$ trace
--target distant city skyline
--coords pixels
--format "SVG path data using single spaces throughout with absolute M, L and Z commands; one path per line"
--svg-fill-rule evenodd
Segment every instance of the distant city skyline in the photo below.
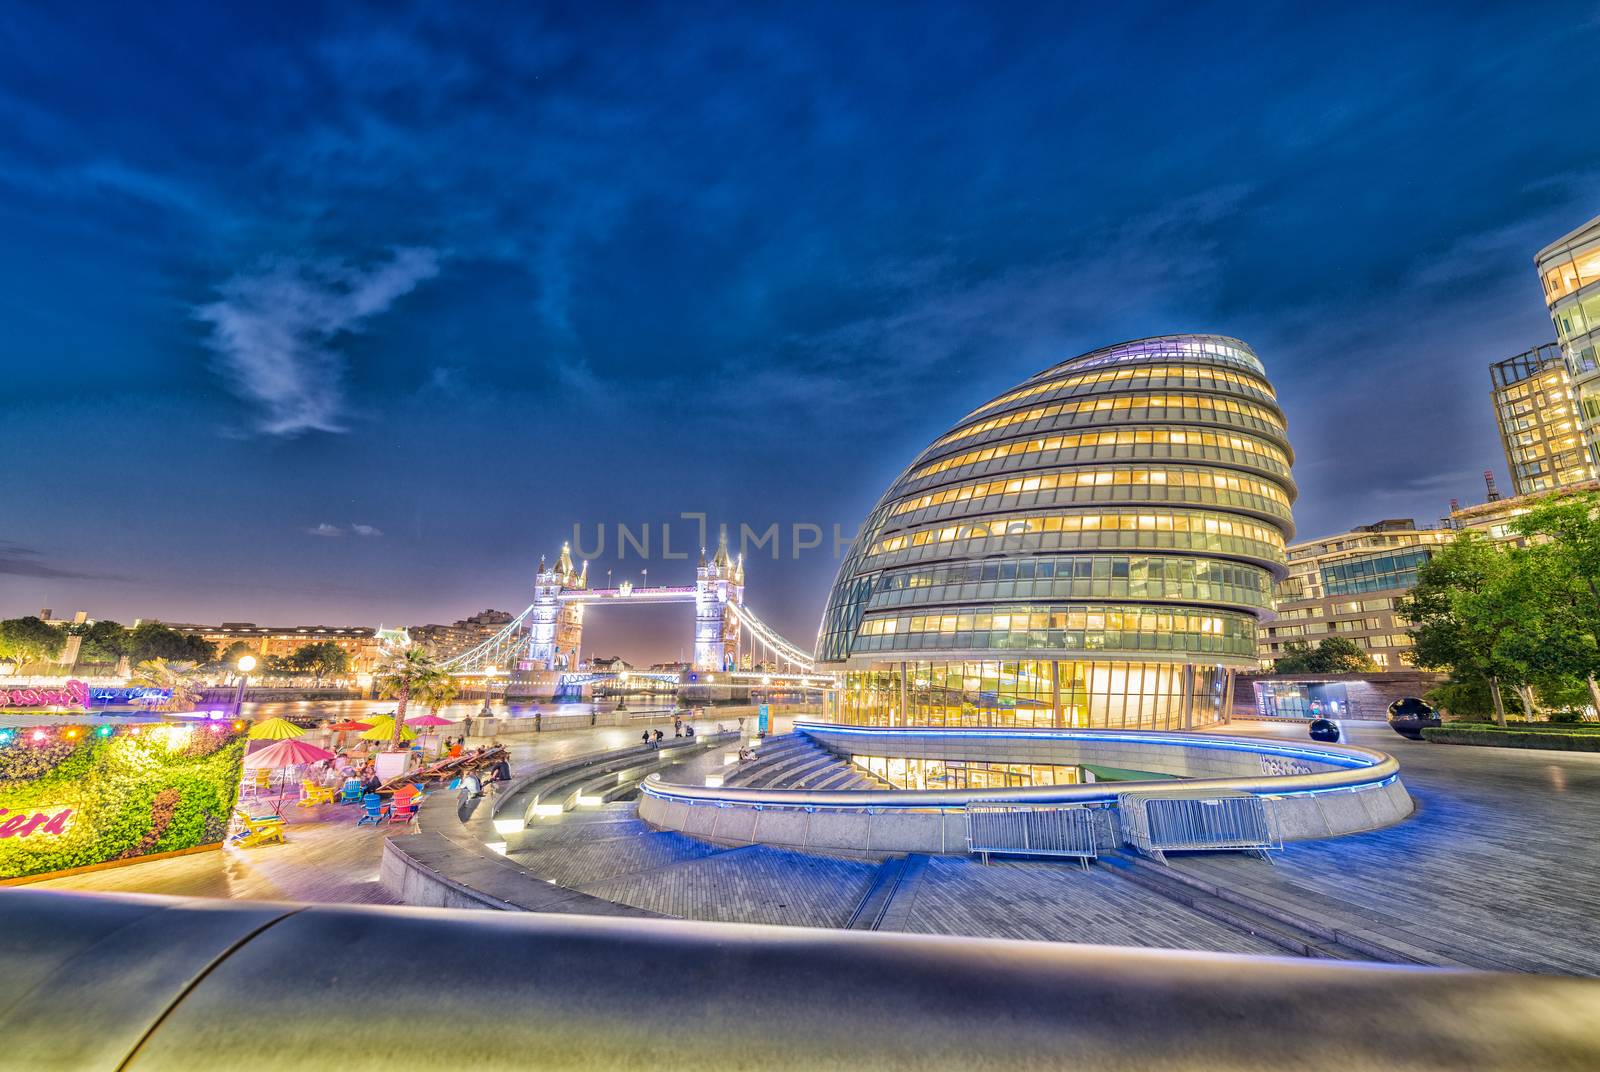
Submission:
M 819 6 L 779 15 L 715 3 L 619 14 L 598 4 L 489 15 L 423 2 L 404 16 L 292 6 L 255 13 L 182 5 L 157 21 L 136 10 L 17 9 L 1 23 L 0 112 L 11 135 L 0 146 L 0 272 L 7 421 L 0 423 L 0 616 L 85 609 L 98 618 L 348 625 L 448 623 L 482 609 L 525 607 L 537 563 L 581 527 L 663 525 L 702 512 L 711 525 L 856 527 L 906 462 L 964 413 L 1050 363 L 1121 340 L 1176 331 L 1241 337 L 1261 356 L 1290 421 L 1299 539 L 1395 516 L 1432 524 L 1454 499 L 1481 501 L 1485 468 L 1511 487 L 1490 401 L 1488 366 L 1554 340 L 1532 255 L 1600 212 L 1600 154 L 1587 67 L 1547 60 L 1600 45 L 1594 6 L 1449 10 L 1146 7 L 1100 10 Z M 809 644 L 838 563 L 828 548 L 792 559 L 751 556 L 747 598 L 768 623 Z M 602 609 L 585 632 L 588 650 L 644 662 L 676 658 L 682 608 Z M 591 563 L 591 574 L 689 584 L 694 562 L 618 560 L 614 549 Z

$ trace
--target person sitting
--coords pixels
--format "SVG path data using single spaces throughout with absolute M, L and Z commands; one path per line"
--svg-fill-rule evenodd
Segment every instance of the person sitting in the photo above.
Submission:
M 687 738 L 693 738 L 695 735 L 695 731 L 693 725 L 685 725 L 683 735 Z
M 375 793 L 382 784 L 375 771 L 376 770 L 365 771 L 360 782 L 360 786 L 363 794 L 370 793 Z
M 459 739 L 449 747 L 447 754 L 450 758 L 459 758 L 463 752 L 463 746 L 461 740 Z
M 490 778 L 491 782 L 507 782 L 512 778 L 508 760 L 503 753 L 498 760 L 492 765 Z

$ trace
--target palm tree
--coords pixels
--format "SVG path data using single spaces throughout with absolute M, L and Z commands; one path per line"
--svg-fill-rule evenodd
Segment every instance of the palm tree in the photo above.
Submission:
M 446 673 L 441 673 L 418 687 L 413 689 L 414 699 L 427 706 L 431 714 L 437 716 L 439 709 L 455 700 L 459 692 L 459 685 L 455 678 Z
M 190 672 L 178 668 L 164 658 L 153 658 L 139 663 L 131 676 L 132 684 L 169 690 L 171 696 L 158 709 L 171 712 L 194 710 L 199 698 L 200 689 Z
M 412 696 L 423 697 L 438 679 L 447 676 L 421 646 L 412 645 L 402 648 L 387 649 L 384 661 L 378 668 L 375 677 L 380 697 L 397 699 L 391 748 L 399 750 L 407 705 Z

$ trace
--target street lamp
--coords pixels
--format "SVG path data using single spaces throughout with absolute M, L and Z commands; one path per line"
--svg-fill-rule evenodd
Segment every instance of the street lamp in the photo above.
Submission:
M 253 655 L 245 654 L 238 659 L 236 665 L 239 675 L 236 689 L 235 710 L 236 716 L 242 714 L 242 704 L 244 699 L 249 673 L 255 669 L 257 661 Z
M 485 675 L 485 683 L 483 704 L 479 716 L 487 717 L 492 714 L 490 703 L 492 680 L 498 669 L 495 665 L 491 665 L 486 668 Z

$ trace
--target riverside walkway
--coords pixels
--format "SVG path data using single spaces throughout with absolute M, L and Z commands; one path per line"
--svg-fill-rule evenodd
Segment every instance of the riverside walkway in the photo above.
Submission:
M 1348 956 L 1353 949 L 1377 960 L 1600 976 L 1600 865 L 1586 847 L 1600 823 L 1600 755 L 1434 745 L 1406 741 L 1383 726 L 1346 724 L 1352 741 L 1397 756 L 1419 811 L 1409 819 L 1381 831 L 1289 846 L 1272 864 L 1237 855 L 1174 857 L 1170 871 L 1114 860 L 1087 872 L 1048 862 L 1004 862 L 986 866 L 962 857 L 855 859 L 753 846 L 727 848 L 647 827 L 627 802 L 543 819 L 506 838 L 505 856 L 547 882 L 652 914 L 700 920 L 769 923 L 1252 953 L 1284 953 L 1304 939 L 1309 955 Z M 385 838 L 406 833 L 354 828 L 349 808 L 322 825 L 294 817 L 288 845 L 156 861 L 38 884 L 42 888 L 96 889 L 315 902 L 388 902 L 376 876 Z M 637 742 L 617 729 L 563 732 L 513 746 L 514 767 Z M 1240 722 L 1231 733 L 1299 736 L 1303 727 Z M 1319 924 L 1333 937 L 1324 943 L 1301 927 L 1279 928 L 1281 917 Z

